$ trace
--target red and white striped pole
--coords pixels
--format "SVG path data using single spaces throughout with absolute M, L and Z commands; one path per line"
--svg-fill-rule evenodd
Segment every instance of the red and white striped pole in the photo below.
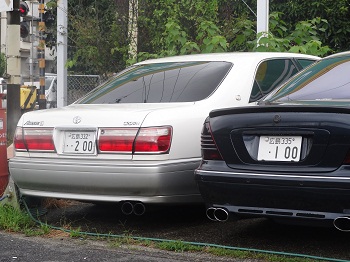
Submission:
M 45 33 L 46 27 L 44 18 L 45 8 L 44 0 L 40 0 L 39 9 L 39 19 L 40 17 L 39 26 L 39 44 L 37 48 L 38 52 L 37 51 L 38 56 L 39 74 L 40 89 L 39 96 L 38 105 L 39 103 L 39 109 L 46 109 L 45 85 L 45 45 L 46 47 L 45 38 Z

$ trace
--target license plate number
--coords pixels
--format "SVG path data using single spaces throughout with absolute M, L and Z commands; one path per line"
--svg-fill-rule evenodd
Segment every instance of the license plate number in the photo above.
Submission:
M 300 157 L 302 140 L 302 136 L 260 136 L 258 154 L 258 161 L 292 161 L 296 162 L 300 161 Z
M 76 132 L 66 131 L 65 134 L 64 153 L 81 154 L 94 154 L 95 152 L 96 145 L 95 144 L 95 132 L 85 131 L 87 132 Z

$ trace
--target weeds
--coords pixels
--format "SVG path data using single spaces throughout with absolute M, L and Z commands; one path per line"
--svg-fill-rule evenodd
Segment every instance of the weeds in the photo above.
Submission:
M 44 235 L 45 234 L 49 234 L 51 230 L 50 226 L 49 225 L 45 223 L 46 224 L 42 223 L 44 224 L 40 224 L 40 228 Z
M 154 241 L 150 239 L 143 239 L 140 237 L 136 238 L 132 236 L 132 232 L 125 230 L 123 235 L 116 236 L 111 233 L 107 235 L 96 233 L 95 234 L 82 232 L 80 227 L 74 229 L 64 220 L 65 225 L 61 226 L 63 230 L 54 229 L 45 223 L 36 224 L 30 215 L 22 210 L 8 205 L 0 205 L 0 230 L 4 230 L 10 232 L 22 233 L 28 236 L 33 236 L 44 235 L 49 237 L 52 236 L 58 236 L 75 238 L 79 237 L 90 238 L 94 240 L 107 240 L 110 246 L 115 247 L 119 247 L 123 245 L 134 246 L 142 246 L 176 252 L 200 252 L 210 254 L 215 256 L 236 258 L 243 259 L 254 259 L 272 262 L 307 262 L 318 261 L 312 259 L 300 257 L 293 257 L 250 251 L 238 250 L 200 245 L 196 245 L 178 240 L 176 241 L 167 240 L 161 241 Z
M 0 206 L 0 229 L 7 231 L 16 232 L 24 232 L 24 231 L 34 227 L 35 223 L 31 220 L 30 216 L 19 209 L 13 207 L 8 205 L 3 205 L 5 206 Z
M 22 210 L 9 205 L 0 206 L 0 229 L 10 232 L 22 233 L 28 236 L 35 236 L 44 235 L 49 233 L 51 229 L 50 229 L 49 225 L 45 224 L 41 224 L 40 226 L 37 226 L 28 213 L 27 213 Z
M 47 226 L 41 225 L 43 226 L 31 228 L 26 228 L 23 233 L 27 236 L 37 236 L 48 235 L 51 231 L 51 229 Z
M 75 238 L 80 237 L 82 236 L 81 229 L 79 226 L 77 229 L 70 229 L 70 237 Z
M 193 245 L 188 244 L 181 241 L 170 241 L 168 242 L 160 242 L 156 244 L 156 248 L 157 247 L 164 250 L 179 252 L 196 251 L 200 251 L 204 248 Z

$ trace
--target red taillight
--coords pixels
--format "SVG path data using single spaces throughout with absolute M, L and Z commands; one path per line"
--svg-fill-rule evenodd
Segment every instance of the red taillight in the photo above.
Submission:
M 99 151 L 102 152 L 113 152 L 136 153 L 163 153 L 167 152 L 170 148 L 171 141 L 172 131 L 171 127 L 151 127 L 147 128 L 141 128 L 140 130 L 137 128 L 110 128 L 100 129 L 100 132 L 98 141 Z
M 107 128 L 105 129 L 101 129 L 100 131 L 98 144 L 99 148 L 100 151 L 105 152 L 127 152 L 131 153 L 132 151 L 133 145 L 138 129 L 136 128 L 121 128 L 117 129 Z
M 55 149 L 53 138 L 53 129 L 41 128 L 35 129 L 37 128 L 17 128 L 15 133 L 14 146 L 15 150 L 22 151 L 20 150 L 37 151 L 54 151 Z
M 344 161 L 343 159 L 343 164 L 349 165 L 350 163 L 350 150 L 349 150 L 346 155 Z
M 204 160 L 222 160 L 222 158 L 220 154 L 217 150 L 203 150 L 202 153 L 203 153 L 202 156 Z
M 21 151 L 25 150 L 26 151 L 27 149 L 24 140 L 23 133 L 23 129 L 21 127 L 17 127 L 14 136 L 14 142 L 13 142 L 15 150 Z
M 202 158 L 206 160 L 223 160 L 221 155 L 214 140 L 212 136 L 212 131 L 211 133 L 210 125 L 208 120 L 206 120 L 204 124 L 202 129 L 201 140 L 201 144 Z
M 172 133 L 171 127 L 153 127 L 151 128 L 142 128 L 136 138 L 135 143 L 135 148 L 134 153 L 163 153 L 167 152 L 170 148 Z

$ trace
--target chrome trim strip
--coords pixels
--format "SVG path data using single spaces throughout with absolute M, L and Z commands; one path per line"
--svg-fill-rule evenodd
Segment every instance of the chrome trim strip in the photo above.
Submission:
M 226 208 L 230 212 L 238 214 L 245 214 L 263 216 L 273 217 L 286 218 L 290 217 L 303 219 L 326 220 L 333 220 L 336 218 L 344 216 L 349 216 L 350 214 L 346 213 L 327 212 L 323 212 L 310 210 L 305 210 L 283 209 L 272 208 L 254 207 L 247 206 L 223 205 L 219 205 L 213 204 L 213 208 Z
M 307 175 L 303 176 L 299 175 L 290 175 L 282 174 L 284 175 L 272 174 L 252 174 L 248 173 L 232 172 L 215 171 L 199 170 L 195 170 L 195 174 L 196 174 L 200 175 L 201 173 L 222 174 L 226 174 L 233 175 L 231 174 L 246 176 L 255 177 L 259 178 L 263 177 L 280 178 L 278 177 L 285 178 L 296 178 L 303 179 L 307 178 L 312 179 L 332 179 L 345 180 L 349 180 L 350 182 L 350 177 L 340 177 L 320 176 L 311 176 Z

